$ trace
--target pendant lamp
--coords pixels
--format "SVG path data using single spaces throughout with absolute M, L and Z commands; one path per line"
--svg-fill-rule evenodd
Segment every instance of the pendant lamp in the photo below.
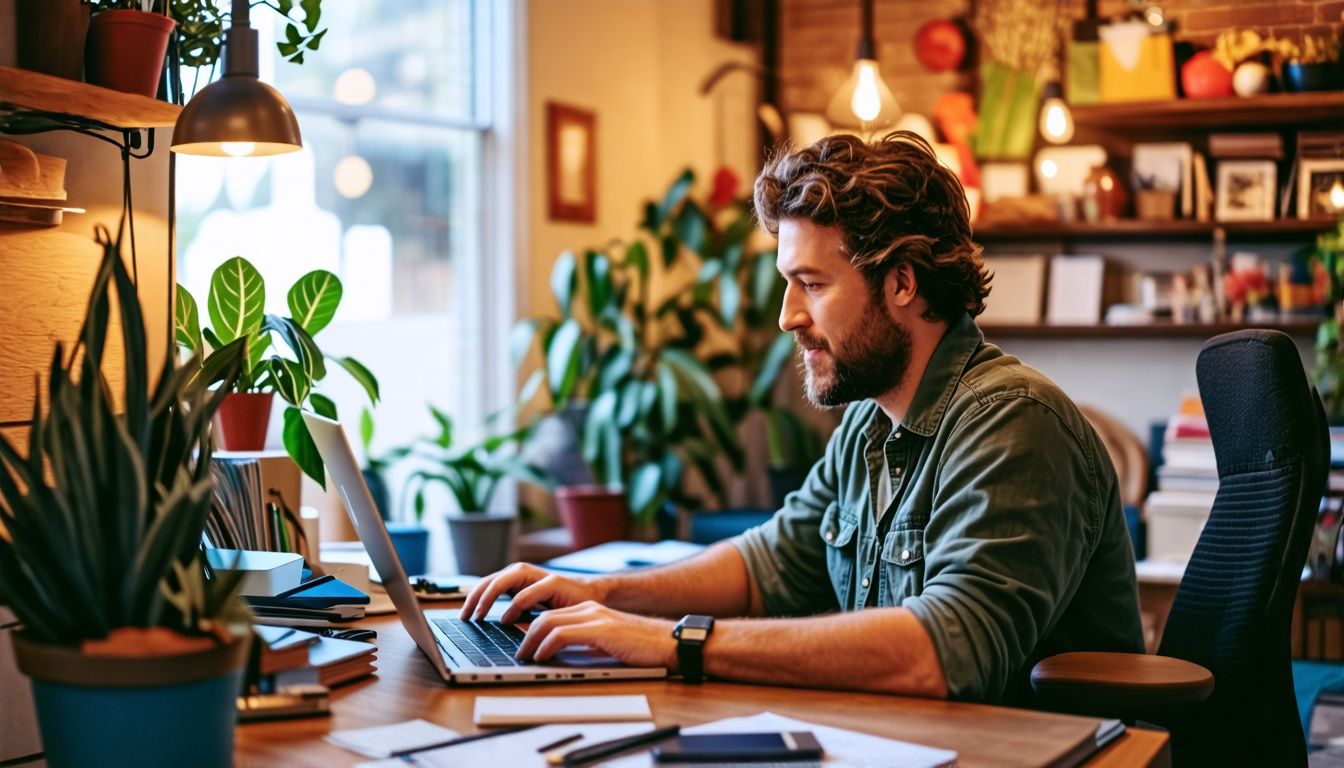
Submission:
M 1038 123 L 1040 134 L 1050 144 L 1067 144 L 1072 138 L 1075 130 L 1072 114 L 1063 97 L 1062 87 L 1058 81 L 1052 81 L 1045 86 Z
M 862 31 L 853 68 L 849 77 L 832 98 L 826 112 L 827 119 L 834 126 L 868 131 L 892 125 L 901 116 L 901 110 L 890 90 L 882 80 L 876 59 L 873 35 L 873 0 L 861 0 Z
M 303 146 L 298 125 L 292 109 L 276 89 L 258 79 L 258 34 L 249 24 L 249 0 L 233 0 L 231 22 L 224 48 L 225 72 L 220 80 L 207 86 L 192 98 L 181 111 L 174 129 L 172 150 L 184 154 L 212 156 L 266 156 L 297 151 Z

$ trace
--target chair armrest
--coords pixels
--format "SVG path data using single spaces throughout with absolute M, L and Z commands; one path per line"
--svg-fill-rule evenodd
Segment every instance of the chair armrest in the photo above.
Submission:
M 1073 712 L 1131 719 L 1157 718 L 1170 711 L 1202 702 L 1211 694 L 1214 684 L 1213 674 L 1200 665 L 1170 657 L 1130 653 L 1074 652 L 1061 654 L 1044 659 L 1033 668 L 1030 677 L 1033 689 L 1045 705 Z

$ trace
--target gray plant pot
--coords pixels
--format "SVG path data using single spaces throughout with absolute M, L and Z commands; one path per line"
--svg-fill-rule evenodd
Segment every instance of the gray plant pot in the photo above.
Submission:
M 512 558 L 515 533 L 516 516 L 510 513 L 471 513 L 446 515 L 446 520 L 457 566 L 457 573 L 480 576 L 488 575 L 508 565 Z

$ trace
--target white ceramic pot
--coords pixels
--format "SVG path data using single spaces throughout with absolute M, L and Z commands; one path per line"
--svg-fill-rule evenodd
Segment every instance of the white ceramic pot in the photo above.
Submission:
M 1237 95 L 1244 97 L 1252 96 L 1268 92 L 1270 84 L 1270 69 L 1259 62 L 1247 61 L 1237 67 L 1233 75 L 1233 88 Z

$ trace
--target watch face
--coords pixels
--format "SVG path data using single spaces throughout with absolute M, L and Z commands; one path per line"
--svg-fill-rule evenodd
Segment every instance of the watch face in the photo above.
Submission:
M 689 642 L 703 642 L 708 636 L 708 632 L 705 628 L 687 626 L 682 628 L 678 635 L 678 639 Z
M 687 615 L 682 619 L 681 623 L 684 629 L 689 629 L 710 630 L 714 623 L 714 618 L 709 616 L 697 615 Z

